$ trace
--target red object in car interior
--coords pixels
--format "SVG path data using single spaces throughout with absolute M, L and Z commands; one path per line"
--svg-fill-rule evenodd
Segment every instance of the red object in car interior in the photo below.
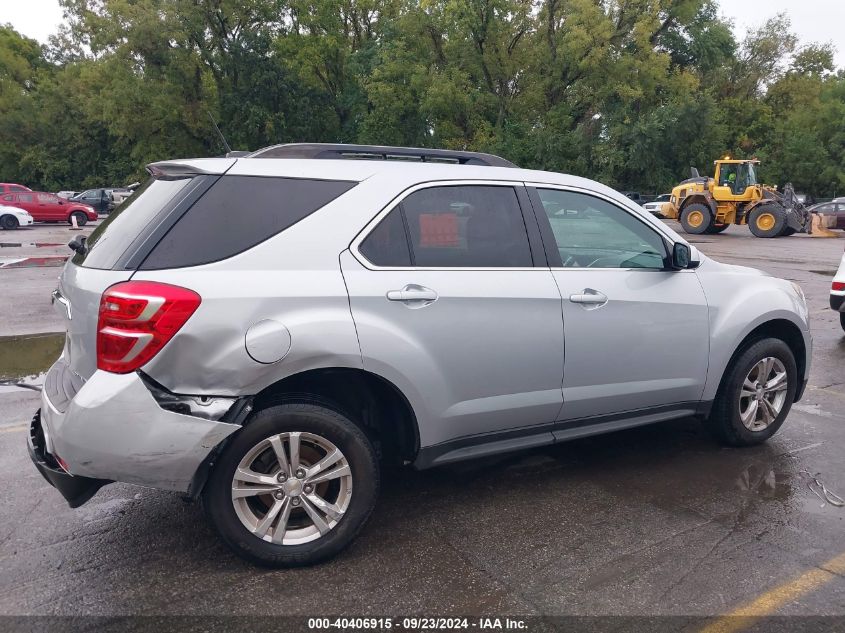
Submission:
M 201 297 L 194 291 L 174 285 L 145 281 L 130 281 L 116 284 L 105 291 L 100 302 L 97 333 L 97 368 L 114 373 L 129 373 L 141 367 L 155 356 L 187 321 L 200 305 Z

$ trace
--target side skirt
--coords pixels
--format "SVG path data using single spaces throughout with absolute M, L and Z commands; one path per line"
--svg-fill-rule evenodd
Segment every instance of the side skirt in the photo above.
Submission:
M 422 448 L 412 465 L 420 470 L 455 462 L 532 448 L 666 421 L 691 417 L 704 418 L 709 414 L 713 402 L 686 402 L 613 414 L 568 420 L 500 432 L 467 436 Z

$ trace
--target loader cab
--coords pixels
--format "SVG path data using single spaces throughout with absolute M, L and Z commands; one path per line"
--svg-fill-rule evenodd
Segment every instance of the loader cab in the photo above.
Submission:
M 731 199 L 735 200 L 740 197 L 750 199 L 754 194 L 747 189 L 758 184 L 757 176 L 755 168 L 756 160 L 734 160 L 726 159 L 715 161 L 716 168 L 714 177 L 717 189 L 714 193 L 715 199 Z

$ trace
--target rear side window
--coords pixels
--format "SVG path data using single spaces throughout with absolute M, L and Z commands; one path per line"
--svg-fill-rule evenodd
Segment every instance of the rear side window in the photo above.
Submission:
M 448 268 L 477 267 L 532 267 L 533 263 L 526 228 L 516 194 L 511 186 L 461 185 L 426 188 L 415 192 L 402 201 L 401 207 L 404 212 L 411 241 L 413 264 L 418 267 L 444 267 Z
M 151 179 L 136 192 L 134 196 L 118 207 L 94 230 L 86 242 L 87 251 L 84 255 L 76 254 L 73 258 L 72 263 L 90 268 L 112 269 L 136 238 L 151 225 L 158 223 L 158 216 L 164 212 L 169 202 L 187 187 L 191 181 L 190 177 L 173 180 Z
M 140 268 L 145 269 L 177 268 L 204 264 L 232 257 L 280 233 L 351 189 L 356 182 L 248 176 L 223 176 L 190 208 L 153 249 Z

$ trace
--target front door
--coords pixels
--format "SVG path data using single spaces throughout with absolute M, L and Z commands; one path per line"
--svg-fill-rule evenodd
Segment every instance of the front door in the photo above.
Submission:
M 562 420 L 577 420 L 630 412 L 652 413 L 674 408 L 694 407 L 702 395 L 708 367 L 709 345 L 708 306 L 694 270 L 666 270 L 667 247 L 663 235 L 634 213 L 604 198 L 576 191 L 538 186 L 532 194 L 546 241 L 555 242 L 547 251 L 560 258 L 551 266 L 563 299 L 565 350 Z
M 522 185 L 482 184 L 426 185 L 413 191 L 392 208 L 342 256 L 341 263 L 363 356 L 363 367 L 391 381 L 409 398 L 418 418 L 421 446 L 428 446 L 458 438 L 553 423 L 560 409 L 563 368 L 563 332 L 560 295 L 550 270 L 532 252 L 517 191 Z

